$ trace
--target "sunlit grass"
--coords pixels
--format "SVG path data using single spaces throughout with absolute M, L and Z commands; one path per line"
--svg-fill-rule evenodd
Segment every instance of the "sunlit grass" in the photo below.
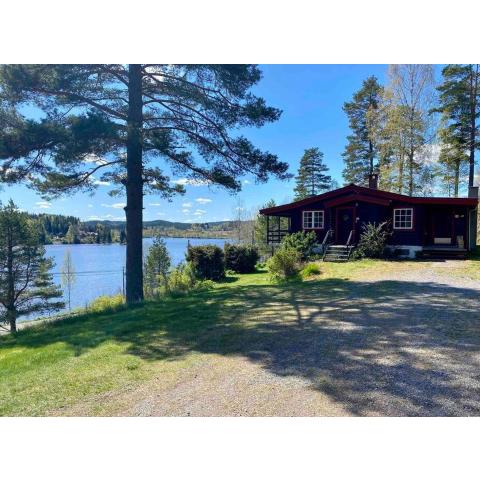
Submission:
M 377 260 L 363 260 L 344 263 L 318 263 L 320 273 L 311 280 L 303 282 L 297 280 L 283 284 L 272 284 L 266 270 L 254 274 L 229 276 L 212 290 L 194 293 L 188 296 L 156 302 L 148 302 L 136 308 L 106 313 L 93 312 L 53 323 L 40 325 L 10 335 L 0 336 L 0 415 L 33 415 L 60 414 L 71 407 L 111 393 L 133 388 L 155 376 L 175 377 L 177 371 L 198 360 L 201 355 L 193 346 L 201 345 L 204 351 L 237 352 L 241 341 L 252 341 L 248 334 L 255 325 L 274 320 L 288 322 L 296 318 L 298 306 L 294 302 L 292 292 L 303 291 L 316 298 L 317 293 L 329 297 L 345 295 L 350 281 L 356 282 L 370 279 L 383 272 L 432 268 L 430 262 L 388 262 Z M 449 269 L 453 274 L 480 279 L 478 258 L 474 258 Z M 86 412 L 92 414 L 110 414 L 109 403 L 104 400 Z M 369 292 L 369 301 L 375 301 L 375 292 Z M 384 293 L 388 292 L 388 285 L 383 285 Z

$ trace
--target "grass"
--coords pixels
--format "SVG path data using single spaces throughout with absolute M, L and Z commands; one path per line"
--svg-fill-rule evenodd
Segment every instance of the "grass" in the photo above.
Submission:
M 328 297 L 345 294 L 349 281 L 367 278 L 373 272 L 393 269 L 427 268 L 427 262 L 385 262 L 377 260 L 363 260 L 344 264 L 320 263 L 320 275 L 308 281 L 272 285 L 266 272 L 228 277 L 213 290 L 195 293 L 189 296 L 143 304 L 135 308 L 106 313 L 94 312 L 49 324 L 36 325 L 15 334 L 0 337 L 0 415 L 58 415 L 75 407 L 90 402 L 90 406 L 82 413 L 100 415 L 113 414 L 113 404 L 107 397 L 115 392 L 132 390 L 159 375 L 174 382 L 178 372 L 197 362 L 203 354 L 211 352 L 229 355 L 243 351 L 245 342 L 255 342 L 254 329 L 274 318 L 287 322 L 299 314 L 293 292 L 316 298 L 328 291 Z M 478 257 L 465 262 L 464 274 L 478 275 Z M 387 295 L 394 286 L 385 285 L 383 294 Z M 280 311 L 272 299 L 277 299 L 282 305 Z
M 212 292 L 202 292 L 189 296 L 145 304 L 136 308 L 116 312 L 100 313 L 95 312 L 48 324 L 37 325 L 0 338 L 0 415 L 43 415 L 66 408 L 85 398 L 99 395 L 116 390 L 129 388 L 152 377 L 160 364 L 163 374 L 168 374 L 184 367 L 189 361 L 186 345 L 177 347 L 165 338 L 166 332 L 174 336 L 180 335 L 186 343 L 199 334 L 207 319 L 216 317 L 219 299 L 235 308 L 235 300 L 226 298 L 229 290 L 268 284 L 266 272 L 229 278 Z M 166 361 L 175 358 L 176 362 Z

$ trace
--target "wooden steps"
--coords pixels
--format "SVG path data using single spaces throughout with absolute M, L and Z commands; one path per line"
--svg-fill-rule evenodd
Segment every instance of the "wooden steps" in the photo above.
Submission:
M 353 247 L 345 245 L 328 245 L 326 249 L 323 257 L 323 261 L 328 262 L 344 262 L 348 261 Z

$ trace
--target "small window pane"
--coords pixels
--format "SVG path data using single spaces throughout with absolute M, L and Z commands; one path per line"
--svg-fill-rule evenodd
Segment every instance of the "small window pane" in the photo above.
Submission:
M 413 229 L 413 209 L 409 208 L 403 208 L 401 209 L 394 209 L 394 229 Z
M 303 211 L 303 229 L 324 229 L 324 211 Z

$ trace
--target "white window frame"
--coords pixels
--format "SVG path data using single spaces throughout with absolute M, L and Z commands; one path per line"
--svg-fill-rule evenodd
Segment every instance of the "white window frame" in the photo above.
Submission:
M 413 230 L 414 226 L 414 209 L 410 207 L 402 207 L 400 208 L 394 208 L 393 211 L 393 229 L 396 230 Z M 396 224 L 397 220 L 396 216 L 396 212 L 403 211 L 408 211 L 406 210 L 410 211 L 410 226 L 397 226 Z M 401 220 L 401 215 L 399 221 L 400 224 Z
M 324 229 L 325 219 L 325 215 L 324 210 L 308 210 L 302 212 L 302 226 L 304 230 L 322 230 Z M 311 217 L 311 221 L 310 226 L 307 226 L 306 221 L 306 214 L 312 214 Z M 318 226 L 314 226 L 315 224 L 314 217 L 315 219 L 315 214 L 319 214 L 318 219 Z

